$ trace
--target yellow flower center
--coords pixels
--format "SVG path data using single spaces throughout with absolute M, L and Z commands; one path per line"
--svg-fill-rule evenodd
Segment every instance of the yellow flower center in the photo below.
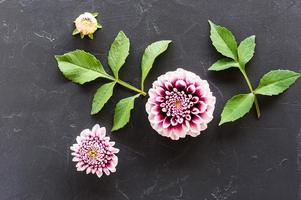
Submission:
M 182 102 L 180 100 L 176 100 L 175 105 L 177 109 L 181 108 L 182 106 Z
M 88 156 L 91 158 L 95 158 L 97 156 L 97 152 L 95 150 L 92 150 L 88 151 Z

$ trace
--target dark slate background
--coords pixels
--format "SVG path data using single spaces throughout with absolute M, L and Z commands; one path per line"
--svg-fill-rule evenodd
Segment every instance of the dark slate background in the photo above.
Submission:
M 257 121 L 254 110 L 243 119 L 233 123 L 218 127 L 219 116 L 225 101 L 235 94 L 249 91 L 240 74 L 235 70 L 217 73 L 208 72 L 207 68 L 220 57 L 212 47 L 209 38 L 208 18 L 232 30 L 239 41 L 250 35 L 255 34 L 257 38 L 256 54 L 247 68 L 254 87 L 262 75 L 272 69 L 285 68 L 301 72 L 301 1 L 294 0 L 139 0 L 0 0 L 0 135 L 0 200 L 140 200 L 268 200 L 296 200 L 301 199 L 301 92 L 301 85 L 300 81 L 284 94 L 273 98 L 259 98 L 262 110 L 262 118 Z M 119 87 L 112 98 L 101 113 L 94 117 L 89 115 L 92 96 L 103 80 L 81 86 L 76 85 L 65 79 L 59 71 L 53 56 L 79 48 L 91 52 L 106 64 L 106 56 L 111 43 L 119 30 L 124 30 L 131 40 L 131 51 L 126 64 L 121 71 L 122 78 L 138 86 L 140 79 L 140 60 L 145 47 L 153 41 L 170 38 L 173 42 L 166 54 L 160 57 L 147 80 L 147 89 L 151 86 L 152 81 L 165 72 L 181 67 L 199 74 L 203 79 L 207 79 L 217 99 L 215 118 L 203 135 L 178 141 L 172 141 L 156 134 L 149 125 L 144 107 L 147 98 L 137 100 L 130 124 L 114 134 L 109 133 L 120 149 L 118 171 L 110 176 L 99 179 L 95 176 L 77 172 L 71 160 L 69 146 L 75 142 L 75 138 L 83 128 L 91 128 L 96 122 L 110 130 L 112 123 L 114 106 L 120 98 L 130 96 L 130 92 Z M 96 32 L 94 41 L 71 36 L 73 21 L 77 16 L 86 11 L 97 11 L 102 13 L 100 20 L 105 28 Z

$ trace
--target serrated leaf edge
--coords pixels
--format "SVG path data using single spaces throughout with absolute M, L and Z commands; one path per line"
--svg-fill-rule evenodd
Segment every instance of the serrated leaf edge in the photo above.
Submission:
M 237 43 L 236 39 L 234 35 L 230 30 L 225 27 L 218 25 L 214 23 L 210 20 L 208 20 L 208 21 L 210 25 L 210 38 L 213 45 L 218 52 L 224 56 L 228 58 L 230 58 L 234 60 L 237 60 L 238 56 L 237 49 Z M 217 49 L 216 48 L 214 44 L 215 43 L 213 39 L 211 38 L 213 37 L 212 34 L 212 27 L 215 27 L 213 26 L 218 27 L 227 31 L 231 33 L 233 37 L 235 42 L 236 42 L 236 52 L 232 52 L 232 51 L 228 44 L 223 41 L 225 45 L 226 45 L 233 55 L 233 57 L 230 57 L 221 52 Z
M 130 41 L 126 34 L 122 31 L 123 30 L 119 31 L 117 35 L 111 45 L 111 46 L 109 50 L 108 57 L 108 64 L 111 69 L 113 73 L 115 78 L 118 79 L 119 77 L 119 71 L 125 63 L 127 58 L 129 54 L 130 47 Z M 114 65 L 113 67 L 112 64 L 109 59 L 110 56 L 111 58 L 111 49 L 114 43 L 119 36 L 120 34 L 124 36 L 126 41 L 128 41 L 129 42 L 129 46 L 124 60 L 123 61 L 123 62 L 119 69 L 116 69 Z
M 225 70 L 231 68 L 237 68 L 241 67 L 239 65 L 239 63 L 238 63 L 234 60 L 230 58 L 223 58 L 216 61 L 216 62 L 211 65 L 208 69 L 210 71 L 220 71 Z M 232 66 L 226 68 L 220 69 L 216 69 L 215 70 L 214 65 L 223 60 L 227 60 L 228 59 L 230 61 L 234 62 Z
M 278 69 L 276 70 L 272 70 L 269 72 L 263 75 L 263 77 L 261 78 L 259 83 L 257 87 L 254 91 L 255 94 L 266 96 L 273 96 L 278 95 L 283 93 L 292 85 L 297 81 L 297 79 L 301 77 L 301 73 L 289 70 L 286 70 Z M 266 94 L 258 93 L 258 90 L 262 88 L 263 86 L 259 87 L 261 82 L 264 77 L 270 75 L 268 74 L 272 73 L 276 71 L 281 71 L 294 72 L 295 74 L 296 75 L 289 78 L 286 78 L 288 79 L 292 79 L 291 78 L 295 79 L 293 83 L 291 84 L 285 89 L 281 92 L 273 94 Z M 280 81 L 286 80 L 286 79 L 282 79 L 284 80 L 282 80 Z M 263 85 L 265 86 L 267 85 Z
M 130 120 L 131 114 L 131 112 L 134 108 L 136 97 L 137 99 L 140 95 L 141 94 L 136 94 L 136 95 L 129 97 L 127 97 L 122 99 L 116 104 L 115 108 L 115 112 L 116 114 L 116 110 L 118 103 L 119 103 L 123 100 L 129 98 L 133 98 L 133 107 L 128 108 L 130 109 L 130 114 L 129 119 L 125 124 L 120 127 L 117 127 L 116 129 L 115 124 L 116 124 L 115 119 L 115 115 L 114 113 L 113 126 L 111 130 L 112 131 L 116 131 L 122 128 L 126 125 L 127 125 Z
M 245 66 L 253 57 L 255 53 L 256 41 L 256 36 L 254 35 L 252 35 L 246 38 L 242 41 L 240 43 L 238 46 L 237 51 L 238 59 L 242 66 Z M 240 52 L 239 54 L 240 50 L 239 50 L 241 46 L 241 44 L 247 39 L 251 39 L 249 38 L 254 38 L 254 51 L 253 49 L 252 57 L 245 63 L 241 63 Z
M 221 119 L 218 125 L 221 126 L 221 125 L 226 123 L 235 121 L 241 118 L 247 114 L 251 109 L 253 104 L 254 104 L 255 96 L 253 93 L 249 93 L 247 94 L 239 94 L 232 97 L 227 101 L 225 105 L 221 114 Z M 253 95 L 253 102 L 248 112 L 247 112 L 238 118 L 233 120 L 227 121 L 223 121 L 222 115 L 224 111 L 224 110 L 226 107 L 229 101 L 238 96 L 239 96 L 241 95 Z
M 146 47 L 142 56 L 141 63 L 141 89 L 144 90 L 144 83 L 150 71 L 151 70 L 154 63 L 158 57 L 162 54 L 168 49 L 169 45 L 172 41 L 173 40 L 161 40 L 154 42 L 150 44 Z M 144 72 L 142 64 L 143 63 L 143 59 L 146 54 L 146 52 L 151 46 L 152 45 L 156 43 L 160 43 L 161 42 L 166 42 L 167 44 L 165 49 L 157 55 L 155 57 L 152 63 L 151 62 L 151 66 L 145 73 L 144 75 L 143 71 Z
M 110 82 L 108 83 L 107 83 L 98 88 L 97 91 L 96 91 L 92 101 L 92 106 L 90 114 L 93 115 L 94 115 L 100 112 L 105 105 L 108 101 L 113 95 L 114 88 L 116 84 L 116 82 Z M 111 94 L 104 103 L 102 107 L 95 112 L 93 112 L 93 105 L 95 100 L 96 102 L 95 98 L 96 100 L 96 95 L 98 91 L 99 90 L 104 86 L 107 85 L 108 87 L 108 85 L 112 86 L 112 90 L 111 91 L 107 91 L 107 92 L 111 92 Z M 111 84 L 113 85 L 110 85 Z
M 61 55 L 54 55 L 55 58 L 57 62 L 58 66 L 59 69 L 64 76 L 66 78 L 72 82 L 76 84 L 78 84 L 82 85 L 88 82 L 94 81 L 95 80 L 99 78 L 103 78 L 111 80 L 114 80 L 111 76 L 104 71 L 103 72 L 91 69 L 88 69 L 89 70 L 99 73 L 102 76 L 96 77 L 96 78 L 89 81 L 81 82 L 76 82 L 71 79 L 70 79 L 67 77 L 65 75 L 62 69 L 61 68 L 61 67 L 58 60 L 60 56 L 61 57 L 64 56 L 69 53 L 71 53 L 77 51 L 85 53 L 90 55 L 94 57 L 94 59 L 95 59 L 99 62 L 102 67 L 103 67 L 100 61 L 92 54 L 83 50 L 77 49 L 76 50 L 65 53 Z M 87 69 L 83 67 L 81 68 Z M 60 62 L 62 62 L 61 60 Z

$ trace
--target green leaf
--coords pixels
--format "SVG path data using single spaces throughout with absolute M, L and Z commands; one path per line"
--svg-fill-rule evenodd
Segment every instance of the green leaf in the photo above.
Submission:
M 156 58 L 165 51 L 167 50 L 169 43 L 173 42 L 170 40 L 161 40 L 163 41 L 158 41 L 151 44 L 145 49 L 142 59 L 141 66 L 142 72 L 141 87 L 143 91 L 144 89 L 144 82 L 148 74 L 151 69 Z
M 213 45 L 216 49 L 218 52 L 227 57 L 237 60 L 237 43 L 233 34 L 227 28 L 216 25 L 211 21 L 209 19 L 209 23 L 211 28 L 210 33 L 210 37 Z
M 255 42 L 255 35 L 253 35 L 243 40 L 238 47 L 238 55 L 239 61 L 243 66 L 250 61 L 254 54 L 255 50 L 256 43 Z
M 114 124 L 112 130 L 113 131 L 115 131 L 125 126 L 129 121 L 131 113 L 131 111 L 134 107 L 134 103 L 135 99 L 141 94 L 137 94 L 137 95 L 126 98 L 123 99 L 118 102 L 115 109 L 114 120 Z
M 120 69 L 123 65 L 124 64 L 126 59 L 129 54 L 130 42 L 129 40 L 123 31 L 120 31 L 117 36 L 113 42 L 109 51 L 108 59 L 108 63 L 112 70 L 115 77 L 118 78 L 118 73 Z
M 105 103 L 109 100 L 113 93 L 114 85 L 115 87 L 116 82 L 112 82 L 105 84 L 100 87 L 95 94 L 94 98 L 93 99 L 92 106 L 91 115 L 98 113 L 104 107 Z
M 99 60 L 91 54 L 81 50 L 77 50 L 61 55 L 56 55 L 55 57 L 58 63 L 58 66 L 60 70 L 64 75 L 67 78 L 72 81 L 76 83 L 83 84 L 94 80 L 97 78 L 101 77 L 106 78 L 110 78 L 110 76 L 105 72 L 103 67 Z
M 72 35 L 76 35 L 80 33 L 76 28 L 75 28 L 72 33 Z
M 239 68 L 239 64 L 235 61 L 231 59 L 225 58 L 223 59 L 221 59 L 215 62 L 208 70 L 213 71 L 219 71 L 227 69 L 232 67 L 236 67 Z
M 227 122 L 231 122 L 236 120 L 242 117 L 247 113 L 248 113 L 252 106 L 254 102 L 255 96 L 254 98 L 254 94 L 250 93 L 251 94 L 243 94 L 237 95 L 228 100 L 225 106 L 221 115 L 221 120 L 219 124 L 220 125 L 221 125 Z
M 283 92 L 291 86 L 301 75 L 301 73 L 293 72 L 295 71 L 285 70 L 272 70 L 266 74 L 262 77 L 258 86 L 255 91 L 256 94 L 266 95 L 268 96 L 277 95 Z

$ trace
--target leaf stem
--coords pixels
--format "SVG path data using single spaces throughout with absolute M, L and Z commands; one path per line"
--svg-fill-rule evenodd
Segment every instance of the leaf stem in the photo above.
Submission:
M 112 77 L 111 79 L 110 77 L 110 79 L 123 86 L 142 95 L 145 96 L 147 95 L 145 92 L 125 82 L 119 79 L 116 79 Z
M 245 79 L 248 86 L 250 90 L 250 91 L 254 96 L 254 102 L 257 115 L 258 118 L 260 118 L 261 114 L 258 100 L 253 88 L 249 79 L 245 71 L 243 66 L 240 64 L 239 63 L 240 67 L 239 68 L 241 72 L 243 75 L 244 79 Z

